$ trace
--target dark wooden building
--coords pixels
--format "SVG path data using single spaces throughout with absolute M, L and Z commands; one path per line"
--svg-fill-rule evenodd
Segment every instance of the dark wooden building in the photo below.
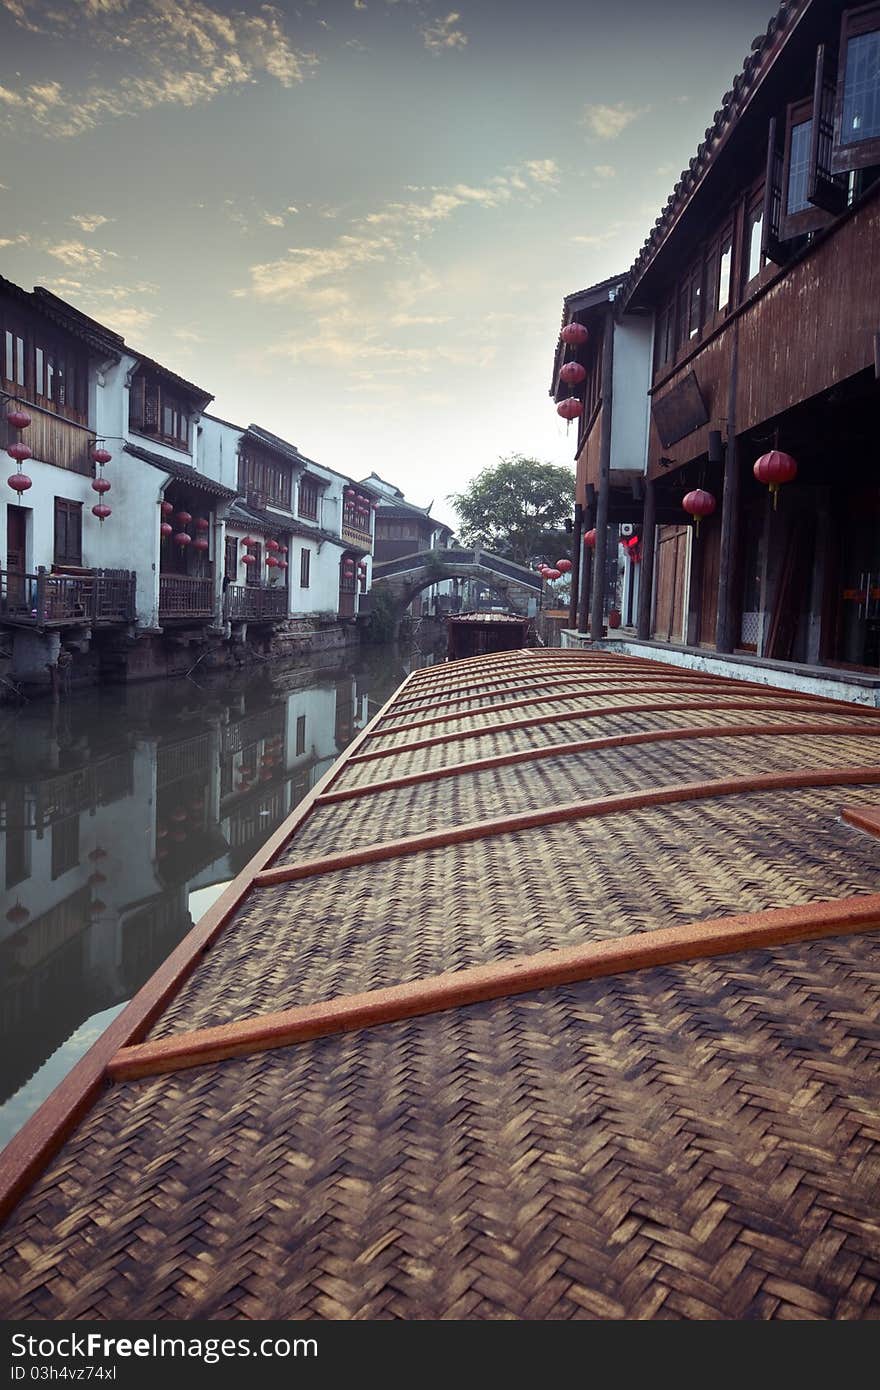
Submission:
M 633 489 L 634 519 L 643 527 L 639 637 L 784 661 L 877 670 L 880 665 L 880 479 L 875 458 L 880 409 L 880 5 L 854 6 L 835 0 L 796 0 L 781 5 L 721 103 L 629 273 L 615 286 L 614 321 L 651 314 L 654 325 L 646 473 Z M 774 449 L 794 458 L 798 475 L 773 495 L 752 471 L 757 460 Z M 695 531 L 680 504 L 687 493 L 698 487 L 712 494 L 717 506 Z M 604 409 L 601 366 L 587 375 L 584 425 Z M 606 511 L 616 505 L 609 475 L 604 481 Z M 584 466 L 582 504 L 586 505 L 589 468 Z M 604 482 L 596 465 L 597 509 Z M 575 303 L 566 318 L 585 320 Z

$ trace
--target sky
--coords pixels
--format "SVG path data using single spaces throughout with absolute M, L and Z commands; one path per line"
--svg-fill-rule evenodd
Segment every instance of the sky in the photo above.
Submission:
M 375 471 L 445 521 L 456 522 L 447 497 L 500 457 L 517 453 L 572 467 L 575 433 L 558 418 L 548 392 L 563 296 L 628 268 L 773 8 L 772 0 L 650 0 L 460 0 L 303 0 L 272 4 L 238 0 L 0 0 L 0 273 L 27 289 L 42 284 L 123 335 L 128 343 L 215 395 L 210 411 L 238 424 L 258 423 L 326 465 L 358 478 Z

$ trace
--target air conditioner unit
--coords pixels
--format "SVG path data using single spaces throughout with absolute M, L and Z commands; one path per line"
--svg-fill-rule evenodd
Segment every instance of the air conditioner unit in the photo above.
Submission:
M 633 536 L 635 528 L 633 524 L 625 523 L 620 526 L 620 535 L 624 537 Z

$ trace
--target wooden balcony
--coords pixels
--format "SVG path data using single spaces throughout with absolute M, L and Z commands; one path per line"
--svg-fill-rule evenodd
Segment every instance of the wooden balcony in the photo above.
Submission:
M 372 551 L 372 536 L 369 529 L 364 530 L 350 524 L 344 520 L 341 526 L 341 538 L 347 543 L 367 551 Z
M 211 577 L 196 577 L 181 575 L 161 574 L 159 580 L 159 620 L 188 619 L 212 619 L 215 615 L 213 581 Z
M 90 454 L 94 435 L 88 428 L 28 403 L 25 408 L 31 417 L 31 425 L 21 433 L 7 425 L 4 413 L 0 415 L 0 449 L 4 450 L 8 444 L 21 440 L 26 443 L 35 461 L 39 461 L 86 476 L 92 476 L 95 468 Z M 22 470 L 27 471 L 26 462 Z
M 255 585 L 230 585 L 226 592 L 226 616 L 228 621 L 276 621 L 288 617 L 288 596 L 286 586 L 278 587 L 266 587 Z
M 16 626 L 32 626 L 40 629 L 59 626 L 125 623 L 133 621 L 135 616 L 136 573 L 119 570 L 95 570 L 73 575 L 49 573 L 41 566 L 35 574 L 0 569 L 0 620 Z

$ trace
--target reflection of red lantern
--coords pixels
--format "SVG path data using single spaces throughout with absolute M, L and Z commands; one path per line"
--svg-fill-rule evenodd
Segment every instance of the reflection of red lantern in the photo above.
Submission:
M 162 501 L 160 504 L 160 509 L 163 516 L 170 516 L 173 511 L 173 504 L 168 501 Z
M 596 529 L 591 529 L 584 534 L 583 543 L 590 548 L 595 548 L 596 542 Z
M 562 331 L 561 336 L 562 341 L 569 347 L 581 348 L 586 344 L 589 338 L 589 333 L 586 327 L 582 324 L 573 322 L 565 326 Z
M 564 364 L 560 369 L 559 378 L 563 384 L 571 386 L 576 386 L 582 383 L 586 377 L 586 370 L 581 364 L 575 361 L 571 361 Z
M 797 462 L 791 455 L 775 449 L 759 457 L 753 467 L 753 473 L 758 481 L 768 486 L 776 509 L 779 487 L 791 481 L 797 476 L 798 468 Z
M 87 881 L 90 886 L 97 886 L 107 881 L 106 877 L 101 872 L 96 870 L 89 877 Z M 160 831 L 159 834 L 164 834 L 164 831 Z
M 564 419 L 568 421 L 580 417 L 583 413 L 583 404 L 577 397 L 570 397 L 561 401 L 557 406 L 557 414 Z
M 95 898 L 89 906 L 88 912 L 91 917 L 99 917 L 106 909 L 106 904 L 99 898 Z
M 21 926 L 30 919 L 30 912 L 19 902 L 18 902 L 6 913 L 6 920 L 15 926 Z
M 571 561 L 567 559 L 561 559 L 556 562 L 555 568 L 562 574 L 568 573 L 572 567 Z
M 100 846 L 96 846 L 94 850 L 89 853 L 88 857 L 92 862 L 96 862 L 107 857 L 107 851 Z

